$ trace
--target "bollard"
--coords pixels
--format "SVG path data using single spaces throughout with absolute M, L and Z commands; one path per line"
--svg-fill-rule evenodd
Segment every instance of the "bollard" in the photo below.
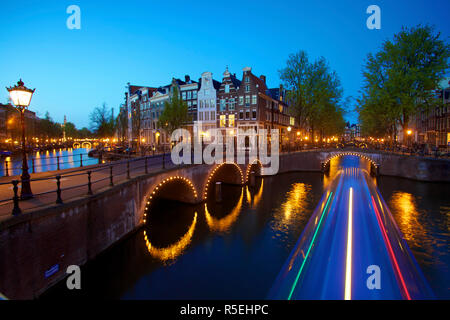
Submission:
M 13 215 L 17 215 L 21 214 L 22 211 L 21 210 L 19 207 L 19 203 L 18 188 L 19 181 L 18 180 L 14 180 L 13 182 L 12 180 L 14 196 L 13 199 L 14 205 L 12 213 Z
M 222 200 L 222 183 L 220 182 L 216 182 L 215 187 L 215 201 L 217 202 L 221 202 Z
M 32 172 L 34 175 L 35 171 L 35 159 L 34 158 L 30 159 L 32 160 Z
M 103 155 L 102 157 L 102 152 L 99 152 L 98 164 L 102 164 L 102 159 Z
M 110 166 L 110 186 L 114 186 L 113 179 L 113 166 Z
M 83 160 L 82 156 L 84 155 L 80 154 L 80 167 L 83 167 Z
M 61 186 L 60 188 L 61 182 L 60 184 L 61 177 L 59 174 L 57 177 L 56 175 L 57 185 L 57 197 L 56 204 L 62 204 L 63 202 L 61 196 Z
M 250 173 L 249 180 L 250 187 L 255 187 L 255 179 L 256 181 L 255 175 L 256 177 L 255 171 L 251 171 Z
M 59 172 L 60 168 L 59 155 L 58 157 L 57 155 L 57 169 Z
M 148 158 L 146 156 L 145 159 L 145 174 L 148 174 L 148 160 L 147 162 Z
M 8 161 L 5 161 L 5 166 L 6 172 L 5 176 L 8 177 L 9 175 Z
M 127 179 L 130 179 L 130 161 L 127 161 Z
M 91 171 L 89 171 L 87 172 L 88 176 L 88 193 L 86 194 L 91 195 L 93 194 L 92 190 L 91 175 Z

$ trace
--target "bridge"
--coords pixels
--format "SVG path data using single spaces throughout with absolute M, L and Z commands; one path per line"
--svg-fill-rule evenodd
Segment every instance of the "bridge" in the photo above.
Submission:
M 175 166 L 167 154 L 118 161 L 113 163 L 32 175 L 31 185 L 36 197 L 26 201 L 20 201 L 19 194 L 20 181 L 18 177 L 2 178 L 0 185 L 0 246 L 0 291 L 10 298 L 30 298 L 38 296 L 49 287 L 64 277 L 66 268 L 70 265 L 81 265 L 92 259 L 107 248 L 143 225 L 155 199 L 160 198 L 192 204 L 203 203 L 208 197 L 215 196 L 216 183 L 243 185 L 252 183 L 256 176 L 265 174 L 264 168 L 258 160 L 249 163 L 239 164 L 232 162 L 210 165 L 205 164 Z M 450 181 L 448 160 L 415 159 L 402 156 L 360 151 L 339 151 L 333 149 L 284 153 L 280 155 L 280 173 L 296 171 L 322 171 L 331 163 L 330 159 L 350 154 L 367 159 L 378 169 L 377 174 L 397 175 L 424 181 Z M 395 169 L 398 163 L 415 170 Z M 419 168 L 435 173 L 431 175 L 422 174 Z

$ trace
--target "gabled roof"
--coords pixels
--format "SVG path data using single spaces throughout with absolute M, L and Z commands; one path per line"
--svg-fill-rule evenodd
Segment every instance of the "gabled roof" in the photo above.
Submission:
M 241 81 L 236 78 L 235 74 L 230 74 L 230 78 L 233 84 L 236 89 L 241 86 Z

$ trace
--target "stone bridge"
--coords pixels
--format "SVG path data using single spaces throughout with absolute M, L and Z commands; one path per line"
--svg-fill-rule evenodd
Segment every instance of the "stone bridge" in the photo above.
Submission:
M 145 223 L 148 210 L 154 199 L 159 197 L 171 200 L 194 204 L 205 201 L 216 182 L 239 185 L 251 183 L 253 175 L 264 175 L 264 168 L 259 160 L 247 164 L 226 163 L 215 165 L 189 165 L 176 167 L 159 172 L 140 175 L 111 187 L 105 187 L 94 194 L 77 198 L 60 205 L 54 205 L 35 211 L 13 216 L 0 222 L 0 292 L 10 298 L 25 299 L 37 297 L 48 288 L 65 277 L 67 267 L 71 265 L 82 265 L 118 241 L 139 228 Z M 367 159 L 370 163 L 377 166 L 379 174 L 397 176 L 424 181 L 439 181 L 450 182 L 450 161 L 357 151 L 337 151 L 333 149 L 280 154 L 280 164 L 279 173 L 302 171 L 313 171 L 320 172 L 336 157 L 351 154 Z

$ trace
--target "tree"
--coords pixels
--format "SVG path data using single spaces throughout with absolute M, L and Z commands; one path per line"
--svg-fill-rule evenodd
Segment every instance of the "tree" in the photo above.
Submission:
M 127 136 L 128 126 L 128 116 L 126 108 L 120 108 L 120 110 L 118 116 L 116 120 L 116 128 L 118 136 L 121 141 L 125 140 Z
M 449 66 L 450 49 L 449 45 L 440 40 L 440 33 L 436 33 L 431 26 L 419 26 L 411 28 L 403 28 L 393 39 L 384 41 L 380 51 L 374 55 L 370 53 L 363 68 L 364 85 L 362 91 L 362 96 L 359 100 L 360 104 L 358 109 L 363 131 L 372 134 L 392 134 L 395 141 L 397 124 L 401 126 L 404 133 L 412 116 L 421 110 L 425 110 L 437 105 L 438 101 L 434 92 Z
M 182 100 L 179 94 L 178 88 L 175 85 L 173 88 L 172 95 L 170 100 L 165 102 L 165 106 L 159 118 L 158 123 L 158 127 L 162 128 L 166 131 L 169 136 L 177 129 L 182 128 L 182 126 L 187 124 L 191 119 L 188 113 L 188 107 L 186 102 Z
M 74 124 L 71 122 L 66 122 L 64 129 L 66 136 L 66 138 L 71 137 L 77 138 L 79 137 L 79 133 L 77 129 L 76 128 L 75 124 Z
M 288 90 L 287 99 L 291 105 L 300 127 L 305 130 L 310 128 L 313 138 L 315 129 L 318 129 L 321 137 L 325 134 L 336 134 L 342 131 L 345 126 L 343 115 L 343 107 L 341 106 L 342 90 L 339 78 L 335 72 L 331 71 L 325 58 L 321 57 L 311 64 L 306 52 L 301 51 L 290 55 L 285 68 L 279 71 L 281 79 Z
M 112 137 L 114 134 L 115 122 L 112 116 L 112 111 L 110 112 L 107 108 L 105 103 L 100 107 L 96 107 L 90 115 L 91 125 L 92 130 L 93 130 L 97 137 L 103 138 Z

